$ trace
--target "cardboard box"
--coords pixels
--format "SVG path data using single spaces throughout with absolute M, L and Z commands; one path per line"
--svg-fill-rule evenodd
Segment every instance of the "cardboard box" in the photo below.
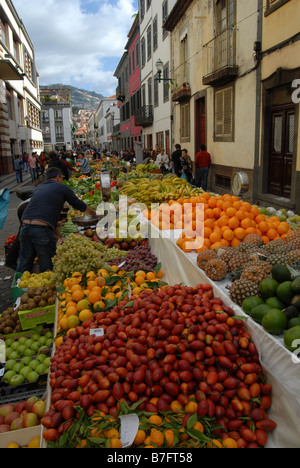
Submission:
M 28 330 L 34 328 L 39 325 L 44 324 L 50 325 L 54 323 L 55 319 L 55 311 L 56 307 L 54 303 L 54 305 L 43 307 L 37 308 L 30 311 L 19 311 L 18 314 L 21 322 L 22 330 Z
M 36 437 L 42 437 L 42 426 L 41 425 L 30 428 L 23 429 L 16 431 L 12 431 L 0 434 L 0 448 L 6 448 L 9 444 L 14 443 L 18 444 L 21 447 L 26 447 L 31 440 Z

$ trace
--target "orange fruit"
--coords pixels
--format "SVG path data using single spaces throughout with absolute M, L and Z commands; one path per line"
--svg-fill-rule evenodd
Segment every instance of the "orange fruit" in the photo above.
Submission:
M 222 441 L 224 442 L 222 444 L 224 448 L 238 448 L 237 442 L 233 439 L 232 438 L 228 438 Z
M 235 235 L 238 239 L 243 240 L 245 238 L 246 234 L 245 229 L 241 228 L 236 228 L 234 231 Z
M 228 241 L 232 241 L 235 236 L 234 231 L 230 230 L 232 229 L 226 228 L 223 233 L 223 238 Z
M 201 422 L 197 421 L 193 427 L 193 429 L 194 429 L 202 433 L 204 433 L 204 428 Z
M 158 447 L 162 447 L 164 443 L 165 440 L 164 433 L 159 431 L 160 430 L 155 430 L 151 433 L 150 438 L 150 440 L 154 445 Z
M 79 314 L 79 318 L 80 322 L 84 322 L 91 319 L 93 316 L 94 315 L 92 311 L 88 309 L 83 309 Z
M 149 417 L 149 421 L 152 425 L 153 424 L 157 426 L 161 426 L 163 423 L 163 421 L 161 417 L 157 415 L 152 415 Z
M 283 234 L 287 234 L 287 232 L 288 232 L 290 228 L 288 223 L 286 222 L 282 222 L 278 225 L 277 230 L 278 234 L 282 236 Z
M 138 430 L 137 434 L 136 435 L 135 439 L 133 443 L 134 443 L 134 445 L 138 446 L 143 444 L 146 438 L 146 432 L 142 430 Z
M 223 448 L 223 447 L 222 443 L 219 440 L 215 439 L 211 439 L 213 440 L 209 443 L 208 443 L 206 447 L 209 448 Z
M 81 310 L 88 309 L 91 304 L 87 298 L 80 300 L 77 305 L 77 309 L 80 313 Z
M 271 240 L 275 239 L 278 235 L 278 233 L 276 229 L 272 228 L 271 228 L 267 231 L 266 236 L 269 237 L 267 238 Z
M 264 221 L 261 221 L 258 225 L 259 230 L 263 233 L 266 233 L 268 231 L 269 227 L 269 226 L 268 222 Z
M 210 242 L 213 244 L 217 242 L 220 242 L 221 238 L 221 236 L 219 232 L 215 231 L 213 231 L 209 238 Z
M 175 413 L 180 413 L 183 409 L 183 407 L 181 403 L 180 403 L 176 400 L 174 400 L 170 405 L 170 409 Z
M 72 299 L 76 302 L 78 303 L 80 301 L 85 297 L 85 295 L 82 289 L 81 290 L 77 290 L 72 293 Z
M 185 410 L 188 414 L 189 413 L 193 414 L 197 412 L 198 405 L 197 404 L 195 401 L 191 401 L 185 406 Z
M 119 432 L 115 429 L 114 428 L 109 430 L 108 430 L 103 433 L 104 437 L 108 439 L 119 438 Z
M 239 219 L 235 216 L 231 218 L 228 221 L 228 227 L 233 230 L 239 227 L 240 223 Z
M 77 307 L 75 306 L 71 306 L 73 307 L 68 307 L 66 311 L 66 314 L 64 314 L 68 317 L 72 316 L 73 315 L 77 315 L 78 311 L 77 312 Z
M 105 303 L 103 301 L 99 301 L 94 304 L 93 303 L 93 308 L 95 312 L 101 311 L 105 309 Z
M 236 237 L 234 237 L 230 244 L 231 247 L 237 247 L 242 241 Z
M 73 328 L 75 328 L 80 325 L 80 320 L 78 316 L 74 315 L 73 315 L 67 318 L 67 327 L 68 329 Z
M 164 437 L 167 443 L 168 447 L 173 447 L 174 445 L 175 438 L 174 431 L 171 429 L 166 429 L 164 432 Z
M 110 448 L 122 448 L 122 444 L 119 438 L 112 438 L 110 441 Z

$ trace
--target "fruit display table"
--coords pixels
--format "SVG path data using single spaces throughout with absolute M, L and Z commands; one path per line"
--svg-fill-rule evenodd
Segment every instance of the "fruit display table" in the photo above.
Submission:
M 284 347 L 282 338 L 275 337 L 264 331 L 262 327 L 249 318 L 238 305 L 232 302 L 226 290 L 226 281 L 216 283 L 210 280 L 197 266 L 197 253 L 184 253 L 176 244 L 176 239 L 155 236 L 150 241 L 152 251 L 160 260 L 164 266 L 164 280 L 170 284 L 181 284 L 195 286 L 203 282 L 212 284 L 216 296 L 223 300 L 225 304 L 232 308 L 238 316 L 243 316 L 247 321 L 247 326 L 259 351 L 262 364 L 274 390 L 272 407 L 269 416 L 278 423 L 278 428 L 270 435 L 268 447 L 275 448 L 300 447 L 300 398 L 299 394 L 300 376 L 298 371 L 300 363 L 299 359 Z

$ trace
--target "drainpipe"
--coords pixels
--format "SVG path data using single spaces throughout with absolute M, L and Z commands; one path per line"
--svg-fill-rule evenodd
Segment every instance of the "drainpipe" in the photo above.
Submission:
M 259 166 L 260 144 L 261 117 L 261 50 L 257 52 L 257 56 L 258 64 L 256 74 L 256 112 L 255 135 L 255 144 L 253 180 L 253 199 L 256 204 L 259 190 Z M 263 0 L 258 0 L 258 16 L 257 39 L 257 44 L 262 44 L 262 32 L 263 10 Z

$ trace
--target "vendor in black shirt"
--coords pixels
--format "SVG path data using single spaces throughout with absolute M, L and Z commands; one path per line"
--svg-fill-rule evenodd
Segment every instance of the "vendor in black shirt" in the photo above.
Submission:
M 38 256 L 40 272 L 48 271 L 53 269 L 52 259 L 56 253 L 56 239 L 60 231 L 56 232 L 60 214 L 65 203 L 68 202 L 73 208 L 89 215 L 95 215 L 96 212 L 79 199 L 71 189 L 62 183 L 63 179 L 63 172 L 58 168 L 51 168 L 47 170 L 46 181 L 37 187 L 34 192 L 31 199 L 22 216 L 22 227 L 20 233 L 20 253 L 17 268 L 17 272 L 31 271 L 36 256 Z

